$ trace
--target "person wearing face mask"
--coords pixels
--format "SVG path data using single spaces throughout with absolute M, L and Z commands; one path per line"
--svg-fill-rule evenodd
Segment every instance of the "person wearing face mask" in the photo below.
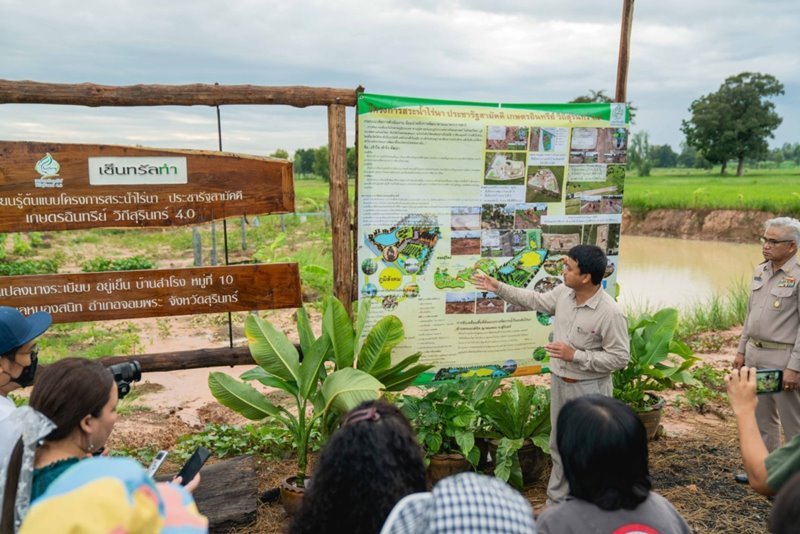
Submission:
M 38 363 L 36 341 L 52 324 L 52 316 L 46 312 L 39 312 L 26 316 L 14 307 L 0 306 L 0 503 L 2 503 L 2 514 L 0 518 L 0 530 L 7 530 L 12 520 L 14 503 L 16 496 L 16 477 L 11 477 L 11 484 L 6 484 L 9 473 L 9 463 L 15 450 L 21 447 L 21 428 L 19 419 L 11 416 L 17 411 L 14 401 L 8 398 L 9 392 L 32 385 L 36 372 Z M 18 459 L 22 453 L 17 453 Z
M 38 364 L 36 341 L 52 324 L 52 316 L 46 312 L 38 312 L 26 317 L 17 308 L 0 306 L 0 469 L 8 462 L 11 452 L 20 436 L 20 432 L 8 418 L 15 408 L 14 402 L 7 395 L 17 389 L 32 385 Z

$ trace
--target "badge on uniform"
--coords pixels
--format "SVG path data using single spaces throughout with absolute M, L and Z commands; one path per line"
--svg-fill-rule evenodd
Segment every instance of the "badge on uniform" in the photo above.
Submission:
M 779 308 L 780 306 L 780 300 L 775 300 L 773 304 L 774 309 L 775 308 Z
M 782 288 L 794 288 L 796 285 L 796 279 L 792 277 L 786 277 L 780 281 L 777 287 Z

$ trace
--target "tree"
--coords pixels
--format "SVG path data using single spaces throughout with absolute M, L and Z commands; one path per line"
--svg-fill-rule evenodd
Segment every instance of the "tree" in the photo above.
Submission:
M 275 150 L 270 156 L 271 157 L 282 159 L 289 159 L 289 152 L 284 149 L 278 148 L 280 149 Z
M 569 103 L 610 103 L 614 101 L 612 98 L 605 94 L 605 90 L 601 90 L 597 91 L 590 89 L 589 94 L 578 96 Z M 626 102 L 630 115 L 631 124 L 634 124 L 635 113 L 637 108 L 633 106 L 631 102 Z
M 687 143 L 695 147 L 706 160 L 723 165 L 720 172 L 725 173 L 728 159 L 737 159 L 737 176 L 742 176 L 745 157 L 761 158 L 766 156 L 768 149 L 767 139 L 773 137 L 773 132 L 783 120 L 774 110 L 774 103 L 767 99 L 784 93 L 784 87 L 776 78 L 768 74 L 744 72 L 735 76 L 727 78 L 717 91 L 701 97 L 693 102 L 689 109 L 692 115 L 690 119 L 682 121 L 682 130 L 686 137 Z
M 355 147 L 349 147 L 346 154 L 347 168 L 347 174 L 349 178 L 355 177 L 356 172 L 357 160 L 357 152 Z
M 653 145 L 650 147 L 649 156 L 652 162 L 652 167 L 665 168 L 675 167 L 677 164 L 678 156 L 671 147 L 670 145 L 665 144 L 663 145 Z
M 313 172 L 321 177 L 326 181 L 330 181 L 329 158 L 329 152 L 327 146 L 324 145 L 315 150 L 313 165 Z
M 294 160 L 294 170 L 296 174 L 309 174 L 313 172 L 313 168 L 315 156 L 315 149 L 299 149 L 295 151 Z
M 647 132 L 642 131 L 634 134 L 630 141 L 628 151 L 628 167 L 636 169 L 639 176 L 649 176 L 652 165 L 650 158 L 650 153 L 649 136 Z

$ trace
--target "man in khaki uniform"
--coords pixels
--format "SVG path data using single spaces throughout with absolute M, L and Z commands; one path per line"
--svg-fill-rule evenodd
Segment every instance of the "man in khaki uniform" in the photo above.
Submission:
M 756 411 L 756 418 L 761 435 L 768 450 L 772 451 L 780 446 L 780 421 L 787 441 L 800 432 L 800 295 L 798 288 L 800 282 L 800 263 L 797 258 L 798 244 L 800 240 L 800 221 L 786 216 L 766 221 L 764 234 L 761 239 L 763 255 L 766 261 L 756 267 L 751 286 L 751 292 L 745 324 L 733 366 L 737 371 L 744 365 L 758 369 L 771 368 L 783 369 L 784 392 L 773 395 L 759 395 Z
M 599 247 L 592 245 L 578 245 L 569 250 L 563 273 L 564 283 L 545 293 L 509 286 L 479 271 L 473 277 L 472 281 L 479 290 L 492 291 L 508 302 L 555 316 L 552 342 L 545 346 L 551 361 L 551 424 L 550 447 L 553 466 L 547 492 L 549 504 L 558 503 L 565 498 L 569 490 L 556 444 L 556 424 L 560 408 L 571 399 L 590 394 L 613 395 L 611 373 L 626 366 L 629 359 L 630 342 L 627 327 L 627 321 L 621 308 L 600 286 L 607 266 L 606 256 Z

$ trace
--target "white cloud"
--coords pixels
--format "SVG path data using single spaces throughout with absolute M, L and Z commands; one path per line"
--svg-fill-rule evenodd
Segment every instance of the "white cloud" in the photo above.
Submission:
M 89 82 L 117 85 L 144 83 L 203 83 L 323 86 L 353 88 L 361 84 L 370 92 L 437 98 L 515 102 L 557 102 L 600 88 L 614 94 L 621 2 L 502 0 L 492 3 L 475 0 L 380 0 L 370 1 L 184 0 L 85 0 L 79 4 L 57 0 L 0 0 L 0 78 L 68 83 Z M 628 96 L 640 108 L 636 128 L 650 131 L 652 142 L 676 145 L 683 138 L 678 126 L 692 100 L 718 88 L 725 78 L 746 70 L 771 73 L 786 85 L 786 95 L 775 100 L 784 118 L 776 142 L 800 142 L 800 64 L 796 52 L 800 47 L 796 25 L 800 17 L 798 2 L 787 0 L 673 0 L 669 2 L 638 2 L 635 7 Z M 0 138 L 79 142 L 134 143 L 216 149 L 216 116 L 210 108 L 138 108 L 134 109 L 4 105 L 0 107 Z M 235 106 L 223 108 L 223 148 L 258 153 L 320 145 L 327 141 L 325 110 Z M 352 111 L 347 125 L 352 140 Z

